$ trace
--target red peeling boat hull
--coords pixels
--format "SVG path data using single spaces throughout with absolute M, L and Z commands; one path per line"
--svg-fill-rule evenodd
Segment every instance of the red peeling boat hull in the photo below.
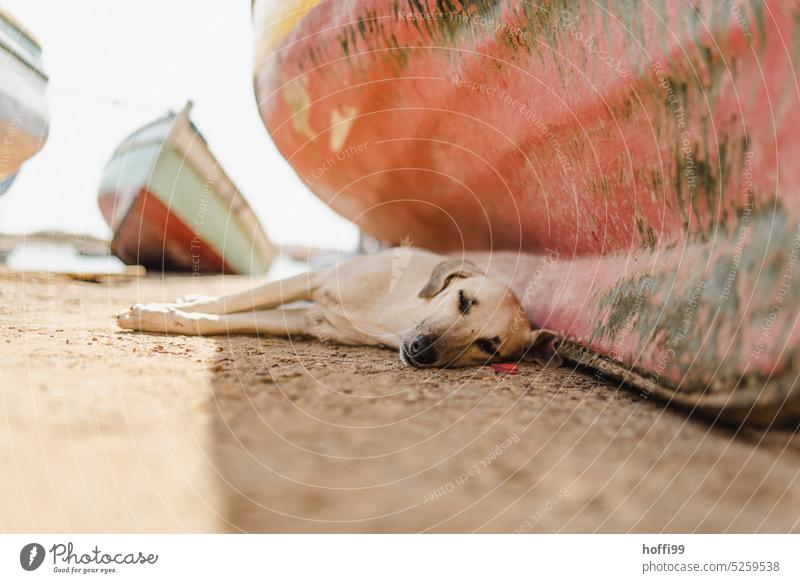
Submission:
M 236 273 L 213 248 L 201 238 L 154 195 L 144 188 L 133 194 L 133 201 L 121 222 L 116 228 L 110 251 L 128 265 L 141 265 L 149 270 L 183 272 L 202 274 L 232 274 Z M 113 208 L 118 202 L 120 193 L 114 192 L 101 195 L 99 199 L 101 210 Z
M 511 281 L 535 325 L 554 329 L 568 339 L 574 356 L 682 404 L 736 418 L 797 420 L 800 396 L 794 382 L 798 372 L 800 293 L 797 270 L 800 167 L 800 94 L 794 66 L 800 56 L 800 4 L 775 1 L 660 3 L 492 0 L 298 2 L 302 7 L 256 0 L 257 59 L 255 85 L 262 116 L 277 146 L 317 196 L 372 235 L 391 244 L 403 241 L 446 253 L 502 252 L 485 261 L 489 270 Z

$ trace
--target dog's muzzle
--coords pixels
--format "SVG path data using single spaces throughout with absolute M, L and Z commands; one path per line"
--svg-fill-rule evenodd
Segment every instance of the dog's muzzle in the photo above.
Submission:
M 432 336 L 422 335 L 417 337 L 409 343 L 403 345 L 402 349 L 402 354 L 404 359 L 407 363 L 419 368 L 433 365 L 437 360 L 437 354 L 435 344 L 437 339 Z

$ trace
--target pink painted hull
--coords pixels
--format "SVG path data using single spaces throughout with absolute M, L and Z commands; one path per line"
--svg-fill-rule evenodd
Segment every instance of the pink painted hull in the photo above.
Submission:
M 256 89 L 263 118 L 279 149 L 319 197 L 370 234 L 395 244 L 407 237 L 417 245 L 448 252 L 506 251 L 493 257 L 488 269 L 511 280 L 537 325 L 557 330 L 570 340 L 574 356 L 628 380 L 681 403 L 734 417 L 798 419 L 800 396 L 795 388 L 800 334 L 794 320 L 800 311 L 796 234 L 800 212 L 800 90 L 794 76 L 800 52 L 800 5 L 788 2 L 699 2 L 697 13 L 683 3 L 564 2 L 417 1 L 342 0 L 315 5 L 256 69 Z

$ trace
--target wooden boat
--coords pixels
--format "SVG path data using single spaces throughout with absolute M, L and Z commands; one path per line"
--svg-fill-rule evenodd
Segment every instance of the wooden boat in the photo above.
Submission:
M 40 45 L 31 34 L 8 13 L 0 9 L 0 194 L 4 193 L 13 182 L 22 164 L 37 153 L 45 144 L 49 130 L 46 90 L 48 79 L 43 69 Z
M 775 0 L 675 3 L 495 0 L 352 0 L 344 2 L 255 0 L 256 57 L 255 89 L 262 116 L 278 148 L 318 197 L 373 236 L 396 245 L 406 237 L 416 245 L 457 254 L 493 250 L 488 268 L 512 281 L 535 325 L 557 330 L 570 342 L 573 357 L 687 407 L 738 419 L 799 419 L 800 391 L 795 381 L 800 371 L 800 270 L 797 266 L 800 217 L 800 95 L 796 80 L 800 25 L 800 4 Z
M 171 113 L 139 129 L 124 140 L 106 166 L 99 190 L 99 206 L 113 233 L 111 251 L 126 263 L 142 265 L 150 269 L 198 273 L 263 274 L 268 270 L 274 255 L 274 249 L 252 209 L 213 156 L 205 140 L 190 120 L 191 102 L 179 113 Z

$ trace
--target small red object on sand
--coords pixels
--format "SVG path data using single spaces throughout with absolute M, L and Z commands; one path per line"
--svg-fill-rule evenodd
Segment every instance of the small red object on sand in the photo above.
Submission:
M 490 365 L 491 367 L 496 373 L 513 375 L 520 374 L 521 371 L 517 365 L 512 363 L 507 363 L 503 364 L 494 364 Z

